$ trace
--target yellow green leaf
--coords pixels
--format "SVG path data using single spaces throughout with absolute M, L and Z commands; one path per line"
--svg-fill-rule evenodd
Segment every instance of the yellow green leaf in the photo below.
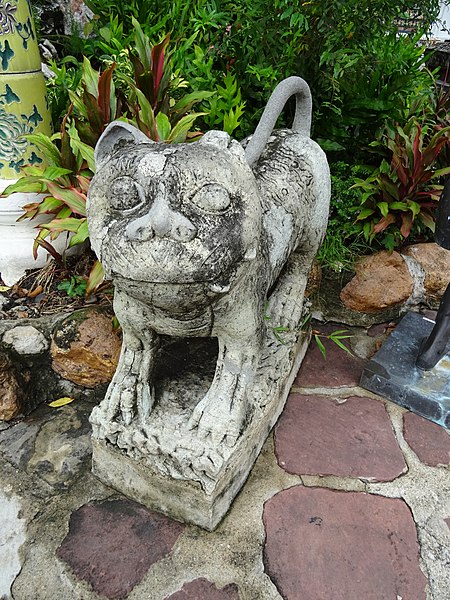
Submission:
M 5 292 L 11 289 L 9 286 L 0 286 L 0 292 Z
M 70 403 L 74 401 L 74 398 L 67 397 L 63 397 L 49 403 L 49 406 L 54 408 L 61 407 Z
M 89 275 L 88 281 L 86 289 L 86 295 L 88 295 L 95 291 L 99 285 L 103 282 L 105 275 L 103 267 L 101 263 L 97 260 L 94 264 L 91 271 Z

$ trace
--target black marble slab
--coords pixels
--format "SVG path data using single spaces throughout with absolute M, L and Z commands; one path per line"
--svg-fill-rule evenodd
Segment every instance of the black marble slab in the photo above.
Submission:
M 434 325 L 433 321 L 419 314 L 411 312 L 406 314 L 399 324 L 380 349 L 369 362 L 363 371 L 360 382 L 361 386 L 428 419 L 450 429 L 450 340 L 447 346 L 446 354 L 431 371 L 426 371 L 416 368 L 415 363 L 421 343 L 430 333 Z

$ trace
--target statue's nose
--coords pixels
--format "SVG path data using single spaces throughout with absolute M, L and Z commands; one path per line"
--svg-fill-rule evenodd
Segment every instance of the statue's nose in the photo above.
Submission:
M 151 239 L 154 235 L 160 238 L 168 237 L 181 242 L 188 242 L 195 238 L 197 233 L 197 229 L 190 220 L 183 215 L 171 209 L 168 204 L 164 185 L 160 183 L 152 205 L 148 213 L 132 222 L 127 227 L 126 231 L 128 239 L 135 239 L 141 241 L 145 241 Z

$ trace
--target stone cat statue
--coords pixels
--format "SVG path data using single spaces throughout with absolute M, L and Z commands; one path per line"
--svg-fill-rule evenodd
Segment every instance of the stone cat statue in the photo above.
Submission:
M 159 334 L 184 337 L 217 336 L 219 351 L 214 379 L 208 392 L 194 408 L 187 426 L 197 438 L 233 448 L 252 416 L 252 389 L 267 331 L 267 313 L 275 325 L 298 327 L 307 275 L 325 233 L 330 195 L 330 179 L 325 153 L 310 139 L 311 101 L 308 85 L 301 79 L 292 76 L 275 89 L 254 136 L 240 144 L 222 131 L 209 131 L 198 142 L 173 145 L 152 142 L 133 126 L 117 121 L 108 126 L 95 148 L 97 170 L 89 190 L 87 213 L 91 244 L 115 286 L 114 309 L 123 330 L 123 345 L 119 364 L 104 400 L 91 417 L 94 427 L 103 428 L 114 442 L 114 431 L 151 422 L 155 398 L 152 376 Z M 296 95 L 297 107 L 292 130 L 271 131 L 289 96 Z

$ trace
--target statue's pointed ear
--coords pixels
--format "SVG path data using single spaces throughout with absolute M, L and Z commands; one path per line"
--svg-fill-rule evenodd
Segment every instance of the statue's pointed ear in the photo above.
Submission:
M 231 139 L 228 133 L 224 132 L 225 131 L 210 130 L 201 137 L 199 141 L 200 144 L 206 144 L 213 145 L 220 149 L 227 149 L 230 143 Z
M 97 168 L 103 164 L 118 148 L 130 144 L 153 143 L 148 137 L 135 127 L 125 122 L 119 121 L 111 122 L 100 137 L 95 148 L 94 155 Z

